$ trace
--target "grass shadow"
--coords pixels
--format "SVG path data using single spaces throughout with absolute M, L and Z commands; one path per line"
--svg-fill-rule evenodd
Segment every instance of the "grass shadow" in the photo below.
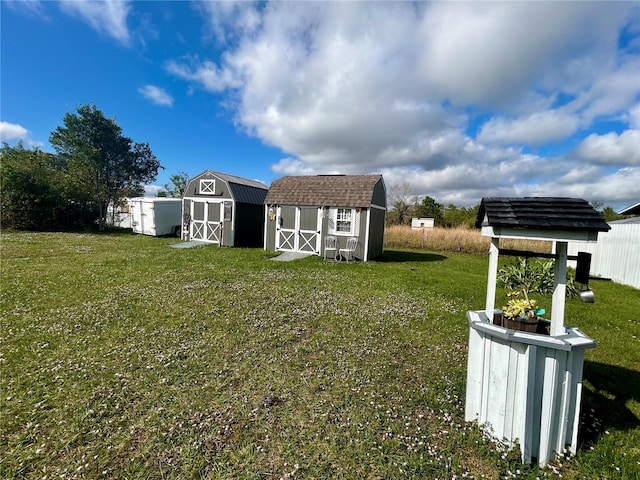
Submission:
M 102 235 L 117 236 L 128 236 L 139 235 L 133 232 L 131 228 L 118 227 L 114 226 L 107 226 L 101 232 L 99 229 L 87 230 L 87 233 Z
M 443 255 L 431 253 L 426 253 L 413 251 L 385 250 L 382 256 L 376 258 L 375 261 L 382 263 L 391 263 L 414 262 L 432 262 L 443 261 L 447 259 L 447 257 Z
M 640 372 L 616 366 L 585 360 L 583 378 L 584 384 L 582 410 L 579 433 L 580 437 L 580 444 L 587 445 L 594 444 L 602 433 L 609 429 L 624 431 L 634 429 L 640 426 L 640 419 L 626 406 L 629 399 L 640 403 Z

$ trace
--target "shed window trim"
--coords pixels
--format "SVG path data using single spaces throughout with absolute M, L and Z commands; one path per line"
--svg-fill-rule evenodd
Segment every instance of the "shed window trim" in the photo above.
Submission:
M 347 208 L 342 207 L 338 208 L 330 208 L 329 213 L 329 233 L 333 235 L 356 236 L 359 234 L 359 223 L 358 221 L 359 217 L 354 208 Z
M 199 186 L 199 193 L 202 194 L 215 194 L 215 179 L 200 179 Z

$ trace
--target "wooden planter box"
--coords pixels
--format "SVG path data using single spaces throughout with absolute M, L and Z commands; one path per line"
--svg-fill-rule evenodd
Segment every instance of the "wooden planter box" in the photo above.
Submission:
M 550 329 L 550 321 L 540 317 L 536 317 L 530 320 L 526 319 L 518 320 L 514 320 L 504 316 L 502 310 L 495 310 L 493 320 L 493 325 L 501 326 L 514 331 L 521 331 L 546 335 L 549 335 Z
M 506 328 L 518 331 L 524 331 L 534 333 L 537 331 L 539 321 L 537 316 L 531 319 L 513 319 L 509 317 L 503 317 L 503 321 L 502 325 Z

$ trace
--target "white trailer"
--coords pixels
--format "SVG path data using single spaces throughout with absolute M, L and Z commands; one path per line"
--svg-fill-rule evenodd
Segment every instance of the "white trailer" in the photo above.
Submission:
M 138 197 L 130 199 L 131 225 L 134 233 L 156 236 L 173 235 L 179 236 L 181 231 L 182 199 L 178 198 L 156 197 Z

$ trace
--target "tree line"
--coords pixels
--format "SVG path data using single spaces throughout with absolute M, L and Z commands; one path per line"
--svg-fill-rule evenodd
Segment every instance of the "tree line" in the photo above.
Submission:
M 434 218 L 434 226 L 449 228 L 461 227 L 474 228 L 480 204 L 470 207 L 458 207 L 452 204 L 446 206 L 437 202 L 433 197 L 425 196 L 420 202 L 416 196 L 411 199 L 407 193 L 410 185 L 406 183 L 393 189 L 396 193 L 391 192 L 390 199 L 391 206 L 388 210 L 385 223 L 389 225 L 410 225 L 412 218 Z M 594 201 L 593 207 L 600 212 L 606 221 L 620 220 L 626 216 L 617 214 L 613 208 Z
M 159 169 L 163 168 L 147 143 L 136 143 L 124 135 L 115 120 L 106 118 L 92 103 L 78 107 L 76 113 L 66 113 L 63 118 L 63 125 L 56 128 L 50 135 L 49 140 L 56 153 L 44 152 L 37 148 L 27 149 L 19 142 L 14 148 L 5 143 L 0 150 L 0 227 L 29 230 L 73 230 L 97 228 L 103 230 L 107 222 L 107 206 L 118 204 L 121 198 L 144 195 L 144 185 L 155 180 Z M 409 199 L 409 184 L 404 182 L 390 198 L 391 207 L 386 214 L 386 225 L 411 225 L 411 218 L 434 218 L 435 226 L 448 227 L 474 227 L 479 205 L 459 208 L 451 204 L 446 207 L 427 195 L 420 202 L 416 197 Z M 181 197 L 188 181 L 187 173 L 181 172 L 171 177 L 171 181 L 159 195 Z M 594 204 L 607 221 L 623 218 L 610 207 Z
M 410 225 L 412 218 L 434 218 L 434 226 L 451 228 L 456 227 L 465 227 L 472 228 L 475 223 L 479 207 L 479 205 L 467 208 L 463 207 L 457 207 L 451 204 L 445 207 L 430 196 L 426 196 L 420 203 L 415 198 L 412 202 L 401 199 L 395 201 L 387 213 L 386 220 L 386 225 Z
M 79 106 L 75 113 L 66 113 L 63 118 L 63 125 L 58 127 L 50 134 L 49 141 L 56 153 L 43 152 L 39 148 L 27 149 L 19 142 L 14 148 L 4 143 L 0 151 L 0 227 L 30 230 L 57 230 L 104 229 L 107 222 L 107 206 L 116 203 L 124 197 L 144 195 L 144 184 L 154 181 L 161 166 L 147 143 L 136 143 L 122 134 L 122 129 L 113 119 L 109 119 L 93 104 Z

